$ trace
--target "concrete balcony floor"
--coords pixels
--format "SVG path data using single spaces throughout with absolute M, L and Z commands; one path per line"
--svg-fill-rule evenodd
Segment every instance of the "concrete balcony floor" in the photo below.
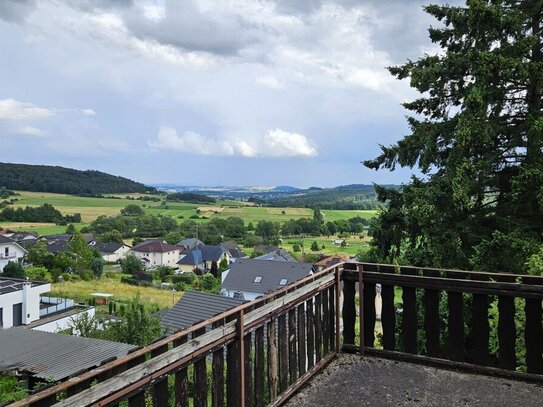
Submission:
M 490 406 L 543 406 L 543 386 L 517 381 L 476 374 L 465 373 L 368 356 L 364 357 L 348 354 L 341 355 L 309 381 L 286 405 L 291 407 L 306 406 Z

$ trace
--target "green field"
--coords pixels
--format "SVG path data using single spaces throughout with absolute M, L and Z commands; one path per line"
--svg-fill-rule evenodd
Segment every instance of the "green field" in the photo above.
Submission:
M 246 203 L 230 200 L 219 200 L 213 205 L 202 205 L 189 203 L 173 202 L 163 205 L 159 202 L 133 200 L 125 199 L 125 195 L 116 195 L 122 199 L 104 198 L 91 198 L 60 194 L 19 191 L 13 207 L 38 206 L 48 202 L 60 211 L 63 215 L 80 213 L 84 224 L 88 224 L 101 215 L 111 216 L 119 214 L 121 209 L 130 203 L 144 207 L 146 213 L 157 215 L 170 216 L 180 222 L 189 219 L 194 215 L 198 215 L 202 218 L 195 221 L 204 222 L 214 217 L 223 218 L 234 216 L 242 218 L 246 224 L 250 222 L 256 223 L 261 220 L 273 221 L 282 223 L 292 219 L 313 217 L 313 210 L 306 208 L 280 208 L 256 207 Z M 62 232 L 66 227 L 49 224 L 0 222 L 0 226 L 18 230 L 29 230 L 44 234 Z M 374 217 L 377 211 L 369 210 L 322 210 L 326 221 L 333 221 L 360 216 L 364 218 Z M 135 197 L 139 194 L 128 194 Z M 200 213 L 196 212 L 200 208 Z

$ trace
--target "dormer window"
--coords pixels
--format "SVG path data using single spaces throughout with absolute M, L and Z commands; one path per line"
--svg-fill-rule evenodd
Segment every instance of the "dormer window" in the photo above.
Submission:
M 279 285 L 283 286 L 287 285 L 288 281 L 288 279 L 281 279 L 279 283 Z
M 256 276 L 258 277 L 255 277 L 254 283 L 261 283 L 262 279 L 262 277 L 260 276 Z

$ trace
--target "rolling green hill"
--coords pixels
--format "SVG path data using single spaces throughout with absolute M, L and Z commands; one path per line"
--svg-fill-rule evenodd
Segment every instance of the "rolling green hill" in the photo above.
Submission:
M 155 188 L 144 185 L 126 178 L 92 170 L 81 171 L 57 166 L 35 165 L 4 163 L 0 163 L 0 185 L 12 190 L 18 190 L 92 196 L 107 193 L 135 193 L 156 192 Z

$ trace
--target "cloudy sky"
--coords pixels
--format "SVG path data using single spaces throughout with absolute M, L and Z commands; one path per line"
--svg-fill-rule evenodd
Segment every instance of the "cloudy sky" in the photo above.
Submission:
M 435 22 L 421 10 L 426 1 L 412 0 L 292 0 L 258 1 L 252 0 L 0 0 L 0 161 L 62 165 L 79 169 L 96 169 L 148 183 L 172 183 L 198 185 L 268 185 L 327 186 L 351 183 L 397 183 L 408 179 L 410 170 L 371 172 L 359 163 L 378 154 L 378 144 L 390 144 L 406 134 L 405 113 L 400 103 L 416 96 L 406 83 L 394 80 L 384 67 L 436 51 L 428 38 L 427 27 Z

